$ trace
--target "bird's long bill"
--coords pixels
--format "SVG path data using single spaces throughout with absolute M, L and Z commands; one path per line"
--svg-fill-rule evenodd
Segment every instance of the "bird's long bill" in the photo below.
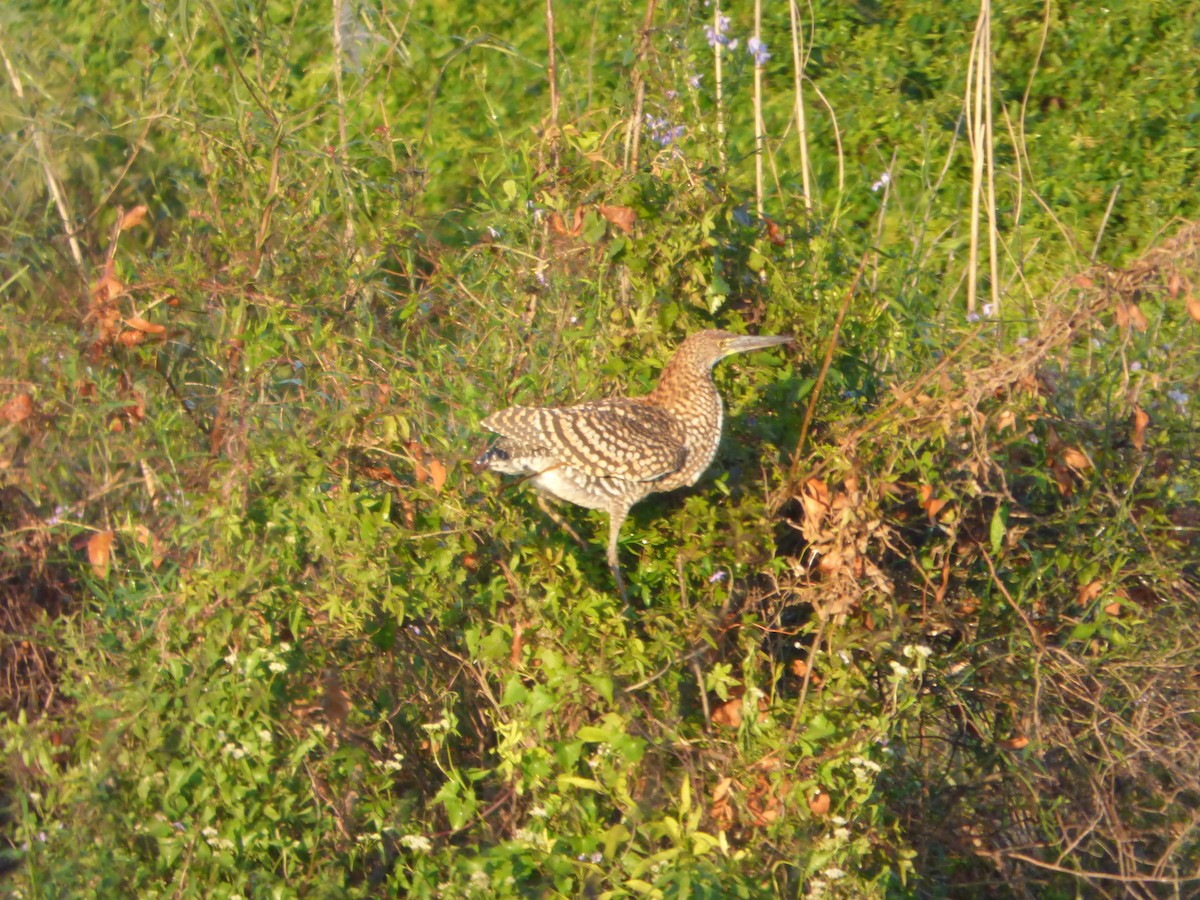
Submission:
M 792 342 L 793 338 L 789 336 L 739 336 L 729 341 L 726 345 L 726 354 L 752 351 Z

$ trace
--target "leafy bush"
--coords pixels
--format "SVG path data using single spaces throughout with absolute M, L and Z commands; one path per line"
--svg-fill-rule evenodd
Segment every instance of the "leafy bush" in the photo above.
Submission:
M 1197 863 L 1196 650 L 1187 639 L 1197 610 L 1196 329 L 1200 315 L 1195 95 L 1190 18 L 1152 3 L 1073 15 L 1021 6 L 993 13 L 995 267 L 970 261 L 972 168 L 963 109 L 976 7 L 915 4 L 818 8 L 802 26 L 810 181 L 802 173 L 788 15 L 763 10 L 764 98 L 755 108 L 750 6 L 671 8 L 642 36 L 643 7 L 555 8 L 557 112 L 551 110 L 543 13 L 474 6 L 121 7 L 97 1 L 14 6 L 0 28 L 6 71 L 0 334 L 0 579 L 5 887 L 16 896 L 175 893 L 192 896 L 824 896 L 1187 893 Z M 728 409 L 719 460 L 696 489 L 651 498 L 634 510 L 620 549 L 634 600 L 623 607 L 605 566 L 600 516 L 562 511 L 593 545 L 580 548 L 522 490 L 470 471 L 485 414 L 508 403 L 559 403 L 648 390 L 681 336 L 706 326 L 795 335 L 800 349 L 727 362 L 714 373 Z M 766 125 L 762 187 L 755 166 L 757 112 Z

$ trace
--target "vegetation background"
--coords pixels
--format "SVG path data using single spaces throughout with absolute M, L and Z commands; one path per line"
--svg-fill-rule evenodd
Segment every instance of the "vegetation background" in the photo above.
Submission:
M 1200 891 L 1200 604 L 1197 407 L 1200 390 L 1200 6 L 1150 0 L 1083 7 L 1046 2 L 644 3 L 143 2 L 16 2 L 0 9 L 0 290 L 0 677 L 0 878 L 9 896 L 782 896 L 1183 897 Z M 634 601 L 623 607 L 606 572 L 599 519 L 565 511 L 597 543 L 583 551 L 541 514 L 527 492 L 470 472 L 483 416 L 497 407 L 644 392 L 683 335 L 709 326 L 796 336 L 797 348 L 725 363 L 716 374 L 730 413 L 719 459 L 698 487 L 641 504 L 624 531 L 622 554 Z

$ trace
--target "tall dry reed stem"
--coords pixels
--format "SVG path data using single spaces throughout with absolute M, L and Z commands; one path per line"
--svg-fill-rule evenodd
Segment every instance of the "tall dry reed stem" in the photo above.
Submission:
M 332 0 L 334 68 L 335 95 L 337 103 L 338 159 L 339 180 L 344 206 L 345 221 L 343 239 L 347 250 L 353 242 L 355 233 L 353 211 L 353 204 L 346 172 L 348 161 L 348 144 L 346 110 L 343 80 L 344 56 L 344 36 L 343 29 L 346 12 L 345 0 Z
M 722 44 L 718 41 L 713 45 L 716 116 L 716 124 L 719 164 L 720 170 L 724 173 L 726 166 L 724 109 L 723 104 L 723 81 Z M 718 0 L 713 5 L 713 27 L 716 32 L 720 30 L 721 7 Z
M 766 138 L 763 116 L 763 79 L 765 64 L 756 58 L 754 70 L 754 105 L 755 139 L 756 209 L 760 222 L 764 216 L 764 163 Z M 755 0 L 754 38 L 761 44 L 761 27 L 762 11 L 761 0 Z
M 42 129 L 35 118 L 30 115 L 30 128 L 38 158 L 48 190 L 55 205 L 75 263 L 81 278 L 86 282 L 83 255 L 72 224 L 73 218 L 64 193 L 52 166 L 48 142 Z M 15 94 L 19 102 L 24 103 L 25 95 L 22 80 L 6 51 L 2 39 L 0 39 L 0 53 Z
M 645 95 L 645 65 L 650 47 L 650 36 L 657 0 L 648 0 L 641 32 L 634 73 L 634 107 L 627 131 L 624 158 L 624 167 L 628 172 L 636 169 L 638 164 Z
M 993 317 L 999 315 L 999 283 L 997 269 L 997 229 L 995 205 L 992 111 L 992 72 L 990 0 L 981 0 L 969 58 L 965 99 L 965 114 L 972 157 L 972 175 L 969 254 L 967 280 L 967 314 L 976 313 L 979 265 L 981 206 L 987 215 L 988 225 L 989 274 Z
M 795 0 L 791 0 L 789 6 L 793 59 L 796 124 L 801 166 L 802 187 L 806 214 L 812 215 L 814 206 L 806 120 L 806 113 L 803 96 L 803 75 L 808 56 L 803 43 L 798 6 Z M 811 37 L 808 46 L 811 46 Z

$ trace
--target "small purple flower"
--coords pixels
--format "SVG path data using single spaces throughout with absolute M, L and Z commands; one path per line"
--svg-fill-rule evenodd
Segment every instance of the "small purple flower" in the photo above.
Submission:
M 1181 413 L 1185 411 L 1189 400 L 1189 395 L 1180 389 L 1176 388 L 1168 391 L 1166 396 L 1172 401 L 1177 404 Z
M 1132 371 L 1137 372 L 1141 371 L 1142 367 L 1142 363 L 1139 361 L 1135 361 L 1131 364 L 1130 368 Z
M 660 147 L 667 147 L 677 142 L 686 131 L 686 127 L 682 125 L 672 126 L 669 121 L 664 118 L 646 114 L 645 121 L 651 137 Z
M 688 82 L 689 87 L 694 90 L 699 88 L 702 80 L 702 74 L 695 74 L 689 77 Z
M 736 49 L 738 41 L 730 38 L 728 32 L 731 21 L 729 17 L 724 15 L 718 15 L 715 25 L 705 26 L 704 31 L 708 44 L 715 49 L 723 45 L 731 50 Z
M 756 37 L 751 37 L 747 44 L 747 51 L 753 58 L 756 66 L 763 66 L 771 57 L 765 43 Z
M 874 182 L 871 188 L 872 192 L 877 192 L 891 183 L 891 177 L 889 172 L 885 171 L 876 182 Z
M 721 569 L 712 574 L 708 580 L 711 585 L 722 581 L 727 577 L 727 573 Z

